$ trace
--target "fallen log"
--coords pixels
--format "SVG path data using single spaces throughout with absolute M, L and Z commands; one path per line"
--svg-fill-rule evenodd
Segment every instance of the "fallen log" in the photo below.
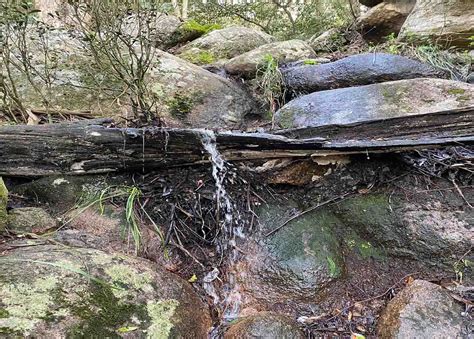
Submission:
M 86 174 L 125 171 L 144 171 L 158 168 L 199 164 L 209 162 L 208 155 L 203 146 L 203 140 L 215 139 L 217 147 L 224 158 L 229 161 L 298 157 L 323 156 L 336 154 L 379 153 L 396 152 L 461 144 L 468 145 L 474 143 L 474 107 L 467 109 L 453 110 L 406 117 L 364 122 L 348 125 L 336 125 L 286 130 L 269 133 L 221 132 L 215 134 L 211 131 L 191 129 L 161 128 L 115 128 L 111 120 L 87 120 L 76 123 L 67 123 L 33 126 L 21 125 L 0 127 L 0 175 L 13 176 L 41 176 L 57 174 Z

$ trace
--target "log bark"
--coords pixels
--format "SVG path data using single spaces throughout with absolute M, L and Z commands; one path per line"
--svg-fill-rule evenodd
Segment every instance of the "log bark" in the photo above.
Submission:
M 192 129 L 132 128 L 115 128 L 111 120 L 94 121 L 34 126 L 0 126 L 0 175 L 13 176 L 41 176 L 59 174 L 86 174 L 125 171 L 142 171 L 173 166 L 180 166 L 204 163 L 209 161 L 208 156 L 202 145 L 203 136 L 213 132 Z M 272 133 L 219 132 L 215 135 L 217 146 L 224 158 L 229 161 L 315 156 L 319 155 L 398 152 L 415 149 L 422 149 L 459 144 L 472 145 L 474 141 L 474 108 L 467 109 L 447 111 L 408 117 L 365 122 L 348 125 L 336 125 L 279 131 Z

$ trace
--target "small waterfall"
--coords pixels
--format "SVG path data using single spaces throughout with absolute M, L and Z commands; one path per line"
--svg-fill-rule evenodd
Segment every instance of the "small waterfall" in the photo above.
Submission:
M 236 238 L 245 238 L 241 223 L 242 223 L 239 212 L 232 204 L 229 196 L 224 186 L 224 182 L 228 171 L 228 166 L 217 149 L 216 141 L 216 137 L 213 131 L 207 130 L 199 130 L 201 136 L 201 140 L 204 150 L 209 154 L 212 166 L 212 175 L 215 182 L 216 188 L 215 196 L 219 210 L 218 215 L 224 214 L 224 220 L 220 220 L 222 227 L 222 252 L 231 249 L 231 251 L 227 252 L 229 261 L 228 264 L 231 265 L 237 261 L 241 254 L 236 248 Z M 229 322 L 235 319 L 240 311 L 241 301 L 240 289 L 237 283 L 233 272 L 227 272 L 224 286 L 221 287 L 223 296 L 219 296 L 214 286 L 214 281 L 220 273 L 216 268 L 204 278 L 203 286 L 208 295 L 212 297 L 215 305 L 221 308 L 224 322 Z
M 215 195 L 219 212 L 218 210 L 218 215 L 220 215 L 220 211 L 223 211 L 225 217 L 223 223 L 224 241 L 228 241 L 232 239 L 233 233 L 233 208 L 229 197 L 224 186 L 224 182 L 227 171 L 226 163 L 217 149 L 216 144 L 216 138 L 214 132 L 209 130 L 200 130 L 202 143 L 203 146 L 210 156 L 212 165 L 212 175 L 214 179 L 216 187 L 216 191 Z

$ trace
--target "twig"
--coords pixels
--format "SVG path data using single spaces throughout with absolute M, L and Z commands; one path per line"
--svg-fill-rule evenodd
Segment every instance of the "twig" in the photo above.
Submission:
M 459 194 L 466 203 L 471 209 L 474 208 L 469 202 L 466 198 L 463 193 L 459 187 L 456 183 L 454 179 L 452 180 L 451 180 L 454 186 Z
M 352 193 L 353 192 L 349 192 L 334 198 L 330 199 L 310 208 L 300 213 L 299 213 L 285 221 L 285 222 L 276 228 L 265 234 L 265 237 L 269 237 L 277 232 L 282 228 L 292 221 L 306 214 L 319 208 L 335 202 L 338 202 L 342 200 Z

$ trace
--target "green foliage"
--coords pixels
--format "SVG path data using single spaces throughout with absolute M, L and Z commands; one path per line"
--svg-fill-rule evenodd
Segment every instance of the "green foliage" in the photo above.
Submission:
M 172 99 L 168 101 L 168 105 L 170 110 L 171 115 L 174 117 L 182 120 L 185 119 L 192 109 L 194 104 L 193 99 L 190 97 L 180 93 L 176 93 L 176 95 Z
M 278 62 L 273 56 L 268 54 L 263 59 L 257 70 L 255 81 L 256 83 L 256 91 L 261 98 L 263 98 L 264 104 L 267 108 L 272 121 L 272 129 L 274 126 L 274 114 L 278 108 L 282 106 L 284 98 L 285 92 L 282 74 L 279 69 Z
M 187 21 L 182 25 L 182 29 L 186 31 L 199 33 L 199 35 L 203 35 L 215 30 L 223 28 L 223 26 L 215 23 L 201 24 L 197 21 L 193 19 Z
M 315 60 L 311 59 L 306 59 L 308 60 L 304 60 L 303 63 L 305 65 L 316 65 L 319 63 Z
M 399 54 L 400 52 L 400 46 L 397 40 L 397 37 L 395 33 L 392 33 L 386 37 L 386 47 L 388 52 L 392 54 Z
M 281 39 L 308 38 L 315 34 L 320 33 L 332 27 L 347 26 L 352 20 L 349 2 L 345 0 L 321 1 L 323 0 L 310 0 L 303 3 L 296 3 L 292 1 L 285 2 L 281 1 L 256 1 L 251 3 L 229 4 L 222 4 L 216 1 L 209 1 L 205 4 L 198 2 L 194 5 L 194 9 L 191 14 L 194 17 L 200 22 L 206 23 L 237 24 L 256 26 L 264 31 Z
M 216 61 L 215 57 L 213 53 L 209 51 L 199 51 L 198 53 L 194 53 L 192 50 L 190 51 L 182 54 L 181 56 L 182 58 L 191 62 L 197 65 L 207 65 L 212 63 Z

